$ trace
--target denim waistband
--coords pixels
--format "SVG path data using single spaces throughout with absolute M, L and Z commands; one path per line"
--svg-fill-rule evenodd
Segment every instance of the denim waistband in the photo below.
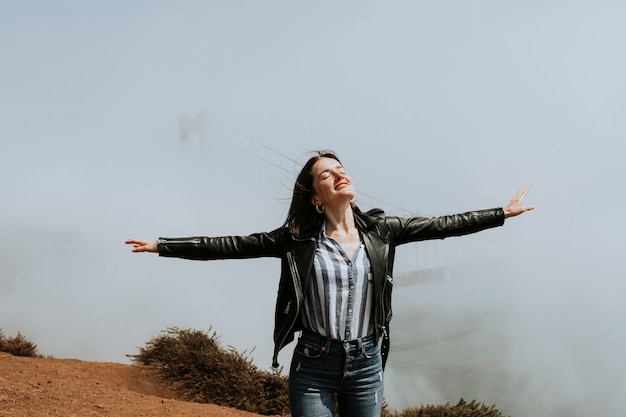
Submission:
M 377 344 L 373 334 L 368 336 L 351 340 L 337 340 L 324 336 L 322 336 L 307 330 L 303 330 L 300 337 L 303 340 L 324 347 L 328 351 L 332 351 L 339 350 L 344 351 L 348 349 L 362 349 L 364 345 L 373 344 Z

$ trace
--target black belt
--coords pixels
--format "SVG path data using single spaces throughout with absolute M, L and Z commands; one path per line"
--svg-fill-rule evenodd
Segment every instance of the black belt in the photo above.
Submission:
M 373 334 L 360 338 L 349 340 L 337 340 L 329 338 L 330 337 L 320 335 L 304 329 L 300 337 L 303 341 L 307 341 L 324 348 L 322 349 L 328 352 L 333 351 L 344 351 L 351 348 L 356 349 L 363 349 L 363 344 L 375 343 L 375 338 Z

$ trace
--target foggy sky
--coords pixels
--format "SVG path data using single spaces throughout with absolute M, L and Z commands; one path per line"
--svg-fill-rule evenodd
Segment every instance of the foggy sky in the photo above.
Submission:
M 624 5 L 618 1 L 528 2 L 323 1 L 307 4 L 273 1 L 150 2 L 140 0 L 94 4 L 66 1 L 5 4 L 0 19 L 0 192 L 0 328 L 10 337 L 19 331 L 35 342 L 42 354 L 91 360 L 123 362 L 167 326 L 216 330 L 225 345 L 254 350 L 255 363 L 269 369 L 272 346 L 272 320 L 280 264 L 275 260 L 192 262 L 131 253 L 122 241 L 131 237 L 243 234 L 274 229 L 284 221 L 295 172 L 313 149 L 337 150 L 355 183 L 363 209 L 381 205 L 391 214 L 431 216 L 504 205 L 521 185 L 532 187 L 526 201 L 537 209 L 478 235 L 406 249 L 398 270 L 444 264 L 457 272 L 438 290 L 396 290 L 396 316 L 423 309 L 449 317 L 470 316 L 506 338 L 510 373 L 519 377 L 514 391 L 535 407 L 527 415 L 554 415 L 568 403 L 583 415 L 619 415 L 626 393 L 624 282 L 624 174 L 626 82 Z M 205 111 L 210 115 L 210 140 L 179 143 L 176 120 Z M 392 367 L 385 393 L 402 407 L 424 402 L 400 383 Z M 281 364 L 289 364 L 291 345 L 280 354 Z

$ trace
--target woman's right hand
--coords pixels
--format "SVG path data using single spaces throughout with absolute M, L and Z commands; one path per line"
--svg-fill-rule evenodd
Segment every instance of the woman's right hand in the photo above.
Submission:
M 133 245 L 132 252 L 154 252 L 154 253 L 158 252 L 158 246 L 156 241 L 141 240 L 133 239 L 127 239 L 124 243 Z

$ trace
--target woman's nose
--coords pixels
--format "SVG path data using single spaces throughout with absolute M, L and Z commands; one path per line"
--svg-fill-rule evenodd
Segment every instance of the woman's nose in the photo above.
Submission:
M 345 173 L 341 173 L 339 172 L 335 174 L 334 181 L 336 183 L 347 179 L 348 177 L 349 176 Z

